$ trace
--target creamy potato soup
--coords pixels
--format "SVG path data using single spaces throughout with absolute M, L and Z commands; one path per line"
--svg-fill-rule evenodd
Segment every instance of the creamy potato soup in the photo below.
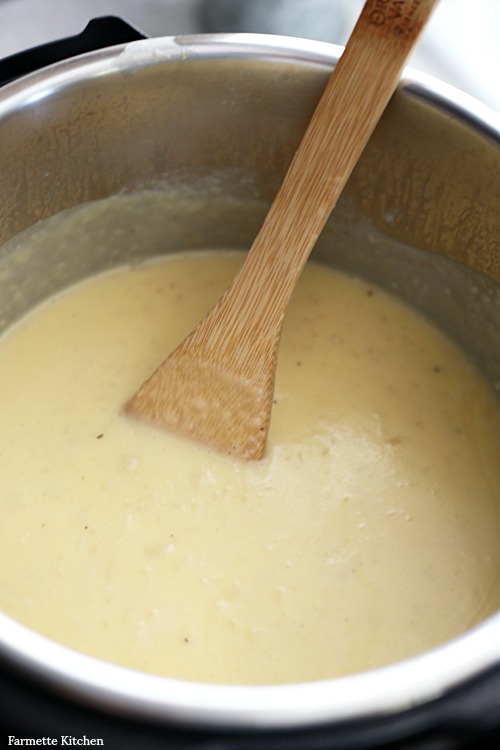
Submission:
M 415 313 L 374 286 L 313 263 L 308 264 L 291 303 L 281 344 L 272 422 L 266 456 L 261 462 L 245 463 L 123 415 L 122 407 L 139 385 L 194 326 L 226 287 L 244 258 L 240 253 L 196 252 L 108 273 L 53 298 L 10 330 L 0 342 L 0 609 L 38 632 L 72 648 L 113 663 L 156 674 L 220 683 L 276 683 L 333 677 L 378 667 L 427 650 L 465 631 L 498 608 L 500 561 L 500 418 L 497 402 L 475 370 L 454 345 Z

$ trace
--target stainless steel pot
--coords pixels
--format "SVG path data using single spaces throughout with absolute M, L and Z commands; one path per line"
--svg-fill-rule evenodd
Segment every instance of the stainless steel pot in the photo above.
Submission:
M 0 244 L 0 325 L 6 327 L 41 298 L 82 276 L 160 250 L 212 246 L 248 247 L 301 136 L 340 49 L 330 45 L 276 37 L 227 35 L 146 40 L 95 52 L 48 68 L 7 85 L 0 93 Z M 396 292 L 432 317 L 469 352 L 493 387 L 500 391 L 500 118 L 477 102 L 433 80 L 408 70 L 354 173 L 315 250 L 316 259 L 360 274 Z M 0 660 L 77 704 L 166 725 L 260 731 L 309 730 L 379 721 L 401 727 L 404 716 L 417 716 L 431 727 L 431 710 L 483 678 L 497 675 L 493 695 L 500 703 L 500 613 L 462 637 L 431 652 L 384 669 L 334 680 L 282 686 L 256 687 L 207 686 L 136 673 L 66 650 L 0 615 Z M 112 236 L 104 252 L 85 239 L 23 257 L 14 237 L 37 222 L 64 210 L 117 193 L 132 194 L 140 188 L 168 196 L 140 218 L 139 241 L 127 242 L 122 231 Z M 116 214 L 116 227 L 127 221 L 127 214 Z M 180 187 L 181 198 L 172 199 L 172 185 Z

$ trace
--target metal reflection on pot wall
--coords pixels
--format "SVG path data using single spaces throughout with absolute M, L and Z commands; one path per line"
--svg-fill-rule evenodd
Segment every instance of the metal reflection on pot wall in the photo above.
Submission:
M 202 210 L 190 214 L 188 223 L 173 211 L 166 217 L 174 231 L 164 236 L 164 250 L 233 245 L 237 211 L 229 205 L 216 221 L 207 221 L 207 210 L 231 194 L 248 203 L 249 213 L 239 226 L 238 243 L 247 247 L 301 136 L 339 50 L 330 46 L 256 37 L 231 37 L 149 40 L 76 59 L 7 86 L 0 93 L 0 228 L 5 245 L 0 252 L 0 320 L 8 325 L 39 298 L 89 273 L 144 256 L 142 246 L 125 258 L 113 252 L 78 253 L 78 245 L 69 243 L 62 256 L 19 257 L 13 236 L 61 210 L 123 191 L 182 182 L 185 188 L 203 196 Z M 500 382 L 499 335 L 500 295 L 498 186 L 500 129 L 471 103 L 427 79 L 408 73 L 362 158 L 316 249 L 317 259 L 371 278 L 427 312 L 469 352 L 493 386 Z M 443 648 L 378 672 L 305 685 L 239 689 L 186 684 L 118 670 L 47 643 L 2 617 L 1 658 L 26 674 L 40 674 L 55 692 L 69 689 L 75 701 L 148 720 L 225 728 L 339 728 L 344 719 L 396 722 L 418 705 L 432 725 L 440 704 L 459 686 L 474 691 L 474 678 L 500 670 L 498 647 L 500 620 L 497 614 L 478 628 Z M 214 191 L 207 188 L 213 175 L 222 175 Z M 41 91 L 51 93 L 36 101 Z

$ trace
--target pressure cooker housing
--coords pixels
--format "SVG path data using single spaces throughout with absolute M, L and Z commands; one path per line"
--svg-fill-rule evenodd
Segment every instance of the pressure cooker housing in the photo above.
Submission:
M 152 254 L 148 243 L 122 241 L 110 247 L 87 248 L 83 254 L 78 243 L 42 256 L 23 256 L 15 237 L 41 220 L 81 204 L 125 192 L 144 190 L 185 197 L 161 203 L 165 223 L 154 249 L 167 252 L 200 247 L 249 247 L 342 49 L 327 44 L 258 35 L 212 35 L 138 41 L 77 57 L 17 80 L 0 90 L 0 331 L 7 327 L 37 302 L 85 275 Z M 432 318 L 469 353 L 493 388 L 500 390 L 500 118 L 473 99 L 408 69 L 352 176 L 314 251 L 315 259 L 369 278 L 399 295 Z M 463 715 L 493 728 L 500 699 L 500 614 L 439 649 L 390 667 L 339 679 L 284 686 L 233 687 L 196 684 L 136 673 L 86 657 L 52 643 L 0 614 L 0 663 L 73 702 L 115 717 L 124 715 L 156 725 L 242 732 L 324 732 L 328 727 L 350 747 L 345 728 L 357 725 L 365 747 L 370 746 L 362 726 L 397 737 L 449 722 L 455 700 Z

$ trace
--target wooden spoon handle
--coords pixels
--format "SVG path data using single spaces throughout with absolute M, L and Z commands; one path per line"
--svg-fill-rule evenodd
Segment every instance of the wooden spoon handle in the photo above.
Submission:
M 245 359 L 247 351 L 261 342 L 264 346 L 267 331 L 272 336 L 281 325 L 287 305 L 297 279 L 348 178 L 397 85 L 403 67 L 423 28 L 438 0 L 367 0 L 344 52 L 330 78 L 310 123 L 263 225 L 252 246 L 243 269 L 237 276 L 220 304 L 228 307 L 228 315 L 223 324 L 233 329 L 236 337 L 245 330 L 241 358 Z

